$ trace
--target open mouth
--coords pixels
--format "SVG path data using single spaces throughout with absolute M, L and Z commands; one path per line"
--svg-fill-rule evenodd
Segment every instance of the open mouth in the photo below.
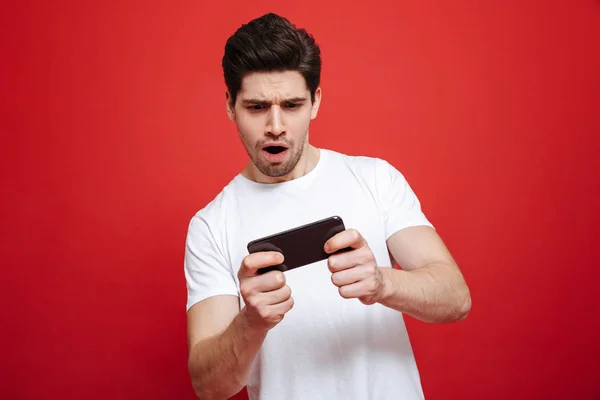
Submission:
M 287 148 L 282 146 L 268 146 L 263 149 L 270 154 L 274 154 L 272 155 L 278 154 L 286 150 L 287 150 Z

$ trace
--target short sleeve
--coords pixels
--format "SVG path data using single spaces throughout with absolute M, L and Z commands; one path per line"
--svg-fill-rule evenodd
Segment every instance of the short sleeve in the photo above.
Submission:
M 202 216 L 196 215 L 191 219 L 188 229 L 186 240 L 184 266 L 187 290 L 187 300 L 186 311 L 190 309 L 192 305 L 211 296 L 220 295 L 240 295 L 232 269 L 228 264 L 224 255 L 218 246 L 210 226 Z
M 429 226 L 434 228 L 422 211 L 420 202 L 416 195 L 403 175 L 393 166 L 388 162 L 384 160 L 378 160 L 377 175 L 378 193 L 380 205 L 382 210 L 385 227 L 386 240 L 395 233 L 402 229 L 413 226 Z

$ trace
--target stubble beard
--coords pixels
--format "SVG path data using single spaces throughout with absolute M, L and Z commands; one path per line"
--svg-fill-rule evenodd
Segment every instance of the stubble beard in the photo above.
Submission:
M 261 154 L 263 146 L 262 142 L 257 143 L 253 151 L 244 143 L 247 152 L 251 160 L 256 167 L 263 175 L 275 178 L 284 176 L 293 171 L 300 159 L 303 153 L 306 141 L 306 136 L 304 136 L 300 142 L 296 144 L 295 142 L 286 142 L 288 149 L 288 153 L 287 160 L 281 163 L 272 163 L 264 159 Z

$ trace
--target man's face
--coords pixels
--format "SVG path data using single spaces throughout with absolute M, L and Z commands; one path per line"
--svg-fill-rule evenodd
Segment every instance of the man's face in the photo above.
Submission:
M 320 101 L 320 88 L 315 95 L 315 102 L 311 102 L 310 92 L 302 75 L 296 71 L 286 71 L 282 72 L 257 72 L 245 76 L 234 107 L 232 108 L 230 95 L 227 96 L 227 106 L 229 118 L 236 123 L 240 137 L 252 162 L 263 175 L 275 178 L 284 177 L 293 171 L 301 157 L 306 146 L 310 121 L 316 117 Z

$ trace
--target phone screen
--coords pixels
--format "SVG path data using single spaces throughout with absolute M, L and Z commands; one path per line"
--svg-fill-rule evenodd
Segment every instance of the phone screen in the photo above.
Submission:
M 253 241 L 248 244 L 248 249 L 249 253 L 253 253 L 263 251 L 277 251 L 282 253 L 285 259 L 283 264 L 260 269 L 257 273 L 261 274 L 273 270 L 278 270 L 285 271 L 326 259 L 330 256 L 324 250 L 324 245 L 331 237 L 346 229 L 341 218 L 337 216 L 334 216 L 259 239 Z

